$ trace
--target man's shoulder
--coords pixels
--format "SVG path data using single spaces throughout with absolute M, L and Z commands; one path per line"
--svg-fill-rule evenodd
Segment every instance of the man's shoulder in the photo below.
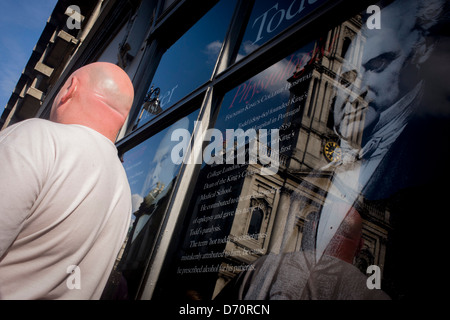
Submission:
M 39 118 L 31 118 L 29 119 L 23 120 L 14 124 L 10 126 L 6 129 L 5 130 L 23 127 L 43 127 L 48 126 L 52 124 L 52 122 L 48 120 Z
M 28 139 L 38 140 L 39 136 L 49 131 L 49 128 L 52 127 L 52 123 L 47 120 L 36 118 L 32 119 L 28 119 L 14 124 L 6 128 L 0 132 L 0 142 L 5 141 L 11 141 L 20 140 L 16 142 Z
M 48 130 L 52 128 L 56 128 L 57 124 L 51 121 L 45 119 L 37 118 L 30 118 L 32 119 L 27 119 L 14 124 L 8 127 L 1 131 L 0 130 L 0 135 L 7 135 L 16 131 L 29 131 Z
M 61 139 L 65 142 L 66 140 L 71 139 L 75 136 L 79 142 L 84 138 L 92 139 L 96 138 L 99 140 L 104 140 L 108 141 L 107 138 L 94 130 L 84 126 L 75 124 L 63 124 L 40 118 L 32 118 L 14 124 L 1 131 L 0 132 L 0 141 L 9 136 L 16 136 L 18 135 L 28 137 L 37 140 L 41 137 L 53 137 L 55 141 Z

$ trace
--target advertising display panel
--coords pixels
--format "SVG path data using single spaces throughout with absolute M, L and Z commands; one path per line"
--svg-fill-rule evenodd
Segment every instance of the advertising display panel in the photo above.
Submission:
M 427 235 L 430 226 L 422 220 L 427 209 L 436 206 L 423 195 L 438 194 L 439 168 L 443 168 L 448 150 L 443 150 L 450 136 L 441 122 L 448 120 L 449 106 L 445 97 L 448 91 L 440 82 L 448 77 L 439 61 L 447 51 L 448 40 L 439 19 L 445 16 L 445 3 L 441 1 L 426 2 L 394 1 L 381 9 L 381 27 L 376 20 L 377 10 L 362 13 L 344 22 L 226 93 L 209 144 L 204 150 L 202 167 L 171 271 L 176 286 L 165 292 L 187 299 L 369 299 L 399 298 L 408 291 L 407 278 L 412 274 L 404 269 L 408 260 L 406 256 L 428 246 L 420 234 Z M 423 225 L 414 229 L 408 228 L 415 223 Z M 436 73 L 445 77 L 436 82 Z

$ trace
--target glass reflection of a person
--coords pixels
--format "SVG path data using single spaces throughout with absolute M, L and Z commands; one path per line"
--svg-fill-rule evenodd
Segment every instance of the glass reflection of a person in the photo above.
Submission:
M 340 136 L 343 155 L 342 168 L 337 170 L 336 176 L 348 189 L 341 191 L 352 204 L 360 194 L 365 200 L 390 202 L 391 221 L 395 222 L 394 231 L 399 234 L 394 239 L 395 247 L 390 248 L 399 263 L 390 263 L 403 266 L 391 268 L 405 269 L 409 262 L 408 257 L 420 249 L 430 251 L 426 241 L 411 240 L 424 237 L 428 229 L 421 216 L 437 206 L 429 201 L 438 195 L 429 194 L 438 178 L 435 169 L 445 165 L 439 156 L 442 143 L 448 144 L 448 136 L 442 128 L 442 121 L 435 115 L 431 115 L 433 107 L 448 118 L 448 101 L 441 101 L 439 97 L 449 97 L 448 93 L 429 85 L 431 78 L 443 72 L 436 72 L 448 58 L 448 53 L 441 49 L 448 48 L 447 34 L 442 35 L 442 21 L 448 14 L 448 2 L 443 0 L 421 1 L 397 0 L 381 10 L 382 24 L 381 29 L 369 29 L 363 25 L 359 40 L 365 38 L 361 64 L 354 64 L 354 59 L 347 57 L 342 67 L 341 76 L 356 74 L 355 80 L 346 88 L 339 87 L 334 113 L 336 133 Z M 341 219 L 331 212 L 322 212 L 317 238 L 318 251 L 325 247 L 330 235 L 329 229 L 339 226 Z M 393 291 L 412 292 L 405 280 L 394 280 L 404 287 Z M 393 277 L 406 279 L 410 273 L 399 271 L 390 271 Z M 412 221 L 420 219 L 422 223 L 422 231 L 412 227 Z M 354 40 L 348 53 L 354 53 L 358 43 Z M 355 144 L 355 134 L 363 138 Z M 440 81 L 445 81 L 447 74 Z M 423 234 L 419 238 L 417 232 Z M 417 281 L 414 286 L 419 287 Z
M 218 300 L 241 299 L 248 300 L 345 300 L 388 299 L 387 295 L 381 290 L 371 290 L 366 287 L 367 277 L 351 263 L 362 246 L 362 220 L 360 214 L 353 208 L 349 209 L 343 202 L 330 204 L 334 212 L 342 213 L 343 219 L 320 259 L 316 260 L 313 246 L 300 251 L 278 254 L 269 254 L 257 260 L 248 271 L 242 273 L 226 286 L 216 298 Z M 305 228 L 303 237 L 309 239 L 312 235 L 308 232 L 315 232 L 314 228 Z
M 360 180 L 360 184 L 364 187 L 378 164 L 397 138 L 401 135 L 412 115 L 420 105 L 423 92 L 423 66 L 433 52 L 435 44 L 427 39 L 431 28 L 436 24 L 445 4 L 444 0 L 425 1 L 421 0 L 408 1 L 404 0 L 398 0 L 382 10 L 383 26 L 379 29 L 368 29 L 365 25 L 359 34 L 365 39 L 361 67 L 357 68 L 349 62 L 354 59 L 346 58 L 341 70 L 341 74 L 356 72 L 360 81 L 354 81 L 347 90 L 339 90 L 334 112 L 335 124 L 336 131 L 341 138 L 342 143 L 351 144 L 351 140 L 349 127 L 357 128 L 363 135 L 361 146 L 353 145 L 349 147 L 357 151 L 356 160 L 363 160 Z M 355 103 L 357 99 L 362 99 L 362 103 Z
M 340 161 L 318 170 L 335 170 L 332 186 L 320 214 L 315 250 L 281 255 L 267 255 L 255 263 L 255 270 L 242 274 L 239 278 L 238 298 L 254 298 L 269 299 L 277 280 L 283 278 L 283 273 L 298 277 L 307 276 L 318 271 L 317 266 L 328 260 L 339 243 L 335 238 L 341 238 L 340 230 L 347 224 L 345 220 L 349 213 L 355 212 L 354 206 L 360 194 L 367 197 L 370 190 L 378 193 L 382 199 L 389 188 L 384 188 L 375 183 L 380 176 L 377 172 L 383 167 L 390 150 L 405 131 L 413 113 L 419 108 L 424 91 L 424 84 L 420 74 L 434 48 L 434 44 L 427 41 L 428 32 L 436 23 L 446 1 L 411 1 L 399 0 L 382 9 L 383 24 L 381 29 L 369 30 L 364 27 L 360 33 L 365 39 L 364 51 L 360 69 L 354 60 L 347 57 L 341 71 L 341 76 L 347 76 L 354 71 L 356 80 L 345 89 L 340 88 L 335 105 L 334 116 L 336 133 L 340 136 L 343 155 Z M 282 243 L 286 244 L 296 214 L 302 206 L 301 190 L 297 198 L 293 193 L 286 232 Z M 290 281 L 285 281 L 278 292 L 286 297 L 300 297 L 298 291 L 304 290 L 305 286 L 292 286 Z M 347 292 L 339 292 L 338 288 L 330 286 L 329 289 L 344 297 Z M 380 298 L 386 298 L 383 291 L 371 291 Z M 352 54 L 357 46 L 355 41 L 347 52 Z M 336 199 L 340 200 L 341 208 L 337 211 L 334 204 Z M 260 293 L 255 296 L 244 295 L 252 290 Z M 349 265 L 349 259 L 340 259 Z M 355 135 L 363 138 L 354 139 Z
M 149 255 L 152 250 L 159 226 L 163 217 L 164 210 L 171 192 L 176 175 L 180 165 L 173 162 L 171 158 L 172 148 L 175 146 L 176 142 L 171 141 L 172 132 L 177 129 L 182 128 L 187 130 L 189 125 L 189 118 L 183 118 L 170 127 L 164 134 L 151 160 L 148 165 L 150 169 L 144 181 L 139 199 L 142 200 L 137 205 L 137 210 L 134 212 L 135 218 L 124 253 L 123 257 L 118 268 L 123 274 L 127 283 L 129 295 L 134 296 L 139 288 Z
M 365 25 L 352 43 L 342 66 L 340 74 L 344 78 L 353 72 L 355 80 L 347 87 L 337 86 L 338 93 L 334 109 L 335 131 L 341 139 L 341 147 L 343 151 L 342 162 L 346 168 L 337 169 L 336 179 L 341 181 L 348 189 L 341 192 L 351 204 L 360 193 L 368 195 L 369 191 L 381 194 L 388 189 L 374 187 L 378 169 L 386 160 L 388 152 L 404 131 L 413 114 L 420 107 L 424 81 L 421 76 L 421 67 L 426 62 L 433 50 L 434 44 L 426 40 L 429 30 L 437 21 L 442 12 L 445 1 L 440 0 L 426 1 L 418 0 L 412 1 L 398 0 L 382 9 L 382 27 L 378 29 L 369 29 Z M 331 239 L 332 234 L 327 235 L 328 230 L 339 225 L 342 218 L 329 216 L 333 213 L 323 212 L 319 226 L 318 243 L 318 253 L 326 247 L 327 239 Z M 365 38 L 360 67 L 352 55 L 358 55 L 357 48 Z M 358 141 L 355 136 L 363 137 Z
M 133 239 L 135 239 L 137 235 L 144 227 L 154 211 L 156 210 L 158 202 L 168 194 L 172 190 L 173 182 L 180 165 L 174 163 L 171 158 L 171 152 L 176 143 L 176 142 L 171 141 L 171 135 L 174 130 L 182 128 L 187 130 L 189 125 L 189 121 L 187 118 L 183 118 L 170 127 L 164 135 L 160 142 L 152 160 L 148 165 L 150 169 L 143 183 L 140 196 L 143 197 L 135 214 L 136 218 Z

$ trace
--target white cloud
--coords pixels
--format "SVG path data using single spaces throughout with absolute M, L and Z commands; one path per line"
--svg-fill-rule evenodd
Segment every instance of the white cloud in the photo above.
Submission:
M 210 63 L 214 63 L 216 61 L 222 46 L 222 42 L 218 40 L 212 42 L 207 45 L 204 51 L 206 54 L 208 58 L 208 62 Z
M 219 52 L 222 46 L 222 42 L 217 40 L 207 45 L 207 49 L 206 47 L 208 53 L 215 54 L 217 55 Z
M 143 197 L 138 194 L 133 194 L 132 197 L 132 211 L 133 213 L 137 211 L 138 210 L 140 205 L 143 201 Z

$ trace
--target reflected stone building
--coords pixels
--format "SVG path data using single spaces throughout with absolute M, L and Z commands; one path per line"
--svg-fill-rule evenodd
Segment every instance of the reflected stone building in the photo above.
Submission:
M 223 259 L 213 296 L 217 295 L 227 283 L 241 271 L 261 257 L 270 253 L 293 252 L 315 247 L 315 238 L 307 235 L 316 234 L 320 213 L 327 199 L 333 198 L 335 167 L 329 164 L 339 161 L 343 155 L 340 146 L 340 139 L 334 130 L 333 107 L 336 100 L 337 87 L 344 87 L 350 82 L 358 81 L 356 73 L 346 73 L 339 77 L 339 71 L 346 55 L 348 62 L 360 65 L 364 41 L 359 35 L 357 45 L 350 48 L 350 42 L 354 42 L 362 23 L 359 15 L 328 31 L 322 44 L 318 41 L 313 51 L 313 61 L 286 80 L 290 85 L 290 96 L 286 114 L 293 110 L 301 110 L 290 117 L 286 117 L 280 132 L 279 168 L 277 174 L 264 176 L 260 174 L 261 164 L 247 165 L 242 185 L 239 203 L 236 208 L 233 222 L 224 251 L 227 257 Z M 358 195 L 353 204 L 363 219 L 363 246 L 354 260 L 354 264 L 365 275 L 368 265 L 377 265 L 383 270 L 387 240 L 390 228 L 388 208 L 378 203 L 372 203 L 364 199 L 362 195 Z M 350 137 L 348 142 L 354 145 L 361 145 L 362 128 L 348 126 L 346 136 Z M 294 218 L 288 215 L 296 204 L 298 208 Z M 297 205 L 293 198 L 300 201 L 301 205 Z M 355 99 L 357 103 L 363 103 L 362 99 Z
M 368 1 L 228 0 L 118 0 L 78 1 L 59 0 L 0 119 L 1 129 L 31 117 L 48 119 L 53 101 L 62 85 L 72 72 L 89 63 L 102 61 L 120 65 L 132 80 L 135 90 L 135 99 L 128 119 L 115 143 L 122 158 L 132 193 L 134 222 L 104 295 L 104 299 L 199 299 L 208 300 L 218 296 L 233 279 L 267 257 L 295 252 L 291 256 L 311 251 L 321 258 L 331 238 L 325 231 L 341 222 L 337 219 L 327 225 L 334 203 L 345 204 L 362 218 L 362 245 L 349 268 L 364 275 L 371 264 L 381 268 L 381 289 L 394 299 L 422 297 L 432 290 L 431 285 L 440 281 L 429 258 L 439 256 L 445 235 L 440 218 L 447 189 L 440 186 L 447 178 L 448 142 L 450 123 L 447 79 L 450 69 L 443 61 L 449 53 L 449 2 L 399 0 L 373 3 Z M 196 139 L 209 129 L 217 129 L 227 143 L 222 150 L 213 150 L 215 154 L 231 149 L 237 154 L 251 155 L 245 146 L 228 144 L 227 130 L 240 130 L 279 130 L 278 147 L 257 136 L 257 150 L 276 156 L 277 173 L 263 174 L 269 163 L 206 163 L 204 151 L 212 151 L 207 139 Z M 377 105 L 394 109 L 402 102 L 411 111 L 385 131 L 383 126 L 396 119 L 396 112 L 384 114 L 384 121 L 367 130 L 364 111 Z M 171 139 L 172 131 L 181 128 L 190 134 L 189 147 L 197 161 L 176 163 L 171 160 L 171 152 L 179 141 Z M 375 75 L 380 85 L 379 98 L 384 99 L 395 85 L 406 88 L 386 101 L 373 101 L 363 93 L 363 82 Z M 365 31 L 368 5 L 378 5 L 384 12 L 382 30 Z M 82 14 L 80 30 L 69 29 L 66 24 L 72 4 L 79 6 Z M 363 149 L 377 138 L 389 140 L 381 147 L 375 142 L 371 151 Z M 412 29 L 397 28 L 403 21 L 420 24 Z M 422 33 L 419 44 L 404 43 Z M 440 3 L 444 6 L 442 14 L 434 7 Z M 398 49 L 400 54 L 382 55 Z M 369 60 L 378 61 L 367 70 Z M 354 109 L 356 113 L 344 114 L 346 109 Z M 410 90 L 411 81 L 419 90 Z

